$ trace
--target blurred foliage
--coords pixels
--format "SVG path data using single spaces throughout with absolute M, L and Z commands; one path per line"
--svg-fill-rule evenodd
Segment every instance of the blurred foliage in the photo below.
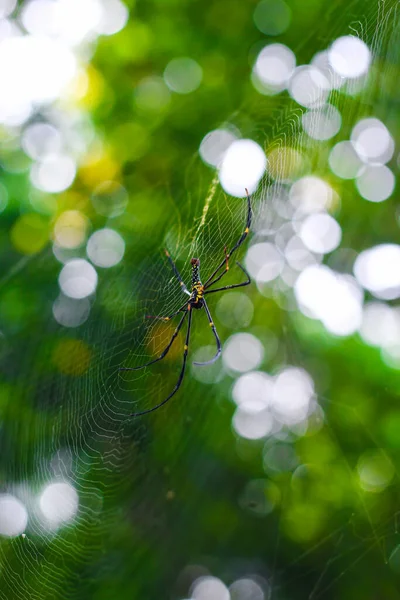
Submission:
M 209 572 L 229 585 L 237 578 L 253 575 L 268 582 L 270 598 L 400 599 L 400 563 L 397 559 L 400 443 L 399 372 L 383 363 L 379 350 L 366 346 L 357 334 L 348 339 L 331 336 L 322 325 L 295 312 L 286 312 L 277 298 L 260 295 L 254 286 L 245 290 L 255 307 L 252 322 L 245 329 L 263 340 L 267 352 L 261 368 L 273 373 L 281 363 L 300 365 L 312 375 L 326 418 L 300 436 L 251 442 L 238 438 L 232 430 L 231 376 L 210 385 L 197 381 L 189 370 L 178 396 L 164 409 L 142 419 L 129 419 L 132 407 L 153 401 L 152 375 L 131 387 L 121 384 L 118 369 L 135 343 L 144 344 L 137 307 L 169 279 L 159 253 L 169 234 L 182 262 L 215 173 L 198 158 L 199 143 L 208 132 L 229 121 L 266 149 L 294 142 L 293 115 L 301 109 L 284 95 L 262 97 L 250 82 L 251 67 L 260 48 L 274 40 L 289 45 L 302 65 L 339 36 L 358 31 L 378 56 L 366 92 L 355 96 L 336 95 L 343 119 L 343 140 L 358 117 L 373 115 L 383 119 L 397 141 L 400 124 L 398 113 L 399 25 L 395 2 L 289 1 L 293 19 L 287 32 L 273 38 L 258 31 L 252 19 L 257 0 L 168 0 L 129 1 L 130 17 L 126 27 L 114 36 L 100 38 L 86 72 L 87 88 L 64 101 L 64 106 L 89 114 L 97 131 L 70 190 L 50 196 L 33 189 L 29 180 L 29 162 L 16 140 L 4 129 L 1 141 L 1 182 L 10 203 L 0 215 L 0 476 L 3 492 L 25 487 L 36 495 L 54 475 L 50 460 L 61 450 L 71 457 L 70 475 L 78 492 L 80 507 L 76 522 L 53 533 L 43 533 L 34 517 L 26 536 L 0 541 L 0 598 L 148 599 L 189 597 L 191 574 Z M 51 249 L 55 219 L 66 210 L 78 210 L 87 216 L 89 232 L 112 223 L 127 243 L 123 266 L 99 270 L 99 286 L 88 321 L 77 328 L 63 328 L 53 319 L 52 304 L 57 297 L 60 266 Z M 343 231 L 343 247 L 356 252 L 375 244 L 398 241 L 397 194 L 382 204 L 371 204 L 359 198 L 353 182 L 335 181 L 327 165 L 331 141 L 310 147 L 310 171 L 328 178 L 342 199 L 334 211 Z M 174 94 L 161 80 L 167 63 L 178 55 L 194 58 L 203 68 L 202 86 L 189 95 Z M 127 210 L 111 219 L 96 212 L 93 197 L 96 188 L 108 179 L 122 184 L 128 193 Z M 377 472 L 393 479 L 379 494 L 366 491 L 359 484 L 357 465 L 371 455 Z M 164 391 L 174 385 L 179 355 L 160 370 Z M 205 247 L 206 259 L 215 261 L 224 242 L 215 235 Z M 213 306 L 213 313 L 223 341 L 235 332 L 235 324 L 222 324 Z M 199 326 L 193 347 L 209 341 Z M 271 451 L 275 452 L 276 469 L 267 466 Z M 27 505 L 34 516 L 35 504 Z

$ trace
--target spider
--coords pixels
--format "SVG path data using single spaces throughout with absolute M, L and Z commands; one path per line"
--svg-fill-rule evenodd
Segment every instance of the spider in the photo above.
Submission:
M 229 269 L 229 260 L 231 256 L 244 242 L 250 230 L 252 215 L 251 201 L 247 188 L 246 191 L 248 209 L 246 227 L 239 239 L 229 252 L 224 248 L 225 257 L 203 285 L 200 278 L 200 259 L 196 258 L 191 258 L 192 276 L 192 287 L 190 292 L 185 284 L 169 252 L 165 249 L 165 254 L 180 285 L 182 292 L 188 295 L 189 299 L 176 311 L 170 315 L 165 317 L 147 315 L 147 318 L 152 318 L 164 321 L 168 321 L 183 311 L 183 314 L 168 344 L 158 357 L 138 367 L 120 367 L 120 371 L 136 371 L 151 365 L 161 360 L 166 356 L 183 325 L 187 316 L 188 322 L 181 370 L 177 381 L 173 389 L 165 399 L 155 406 L 149 409 L 131 414 L 131 416 L 139 416 L 153 412 L 163 406 L 174 396 L 181 386 L 184 377 L 189 346 L 193 310 L 205 310 L 211 328 L 216 342 L 217 350 L 215 355 L 210 360 L 203 362 L 194 362 L 193 364 L 199 366 L 211 365 L 220 357 L 222 350 L 221 342 L 205 298 L 206 294 L 221 292 L 225 290 L 246 286 L 251 283 L 250 276 L 244 267 L 236 260 L 236 264 L 247 277 L 247 281 L 222 287 L 210 289 L 214 284 L 220 281 Z

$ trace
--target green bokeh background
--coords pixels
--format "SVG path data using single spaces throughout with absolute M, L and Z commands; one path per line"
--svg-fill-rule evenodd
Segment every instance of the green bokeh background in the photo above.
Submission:
M 342 199 L 333 212 L 343 231 L 342 246 L 355 250 L 343 268 L 350 273 L 356 252 L 380 243 L 398 243 L 399 232 L 397 190 L 388 201 L 376 205 L 361 199 L 353 183 L 334 178 L 326 161 L 333 144 L 348 137 L 357 119 L 368 115 L 382 119 L 398 142 L 400 122 L 398 113 L 399 27 L 396 2 L 306 0 L 288 0 L 292 20 L 287 32 L 273 38 L 258 31 L 253 20 L 256 0 L 142 0 L 127 3 L 131 13 L 126 27 L 116 35 L 100 38 L 88 71 L 89 89 L 78 108 L 89 115 L 105 150 L 99 163 L 95 147 L 83 160 L 72 188 L 63 194 L 46 196 L 32 189 L 28 174 L 29 160 L 4 129 L 0 147 L 1 179 L 10 201 L 0 218 L 0 480 L 3 492 L 22 484 L 36 495 L 51 478 L 50 460 L 60 448 L 71 457 L 71 476 L 80 498 L 78 520 L 52 534 L 43 532 L 33 519 L 26 538 L 0 539 L 0 598 L 142 600 L 187 598 L 194 573 L 209 573 L 229 585 L 239 577 L 254 576 L 264 582 L 265 596 L 275 599 L 400 599 L 400 555 L 398 530 L 400 433 L 399 371 L 384 364 L 379 351 L 366 345 L 358 335 L 339 339 L 297 312 L 285 312 L 282 298 L 262 296 L 253 285 L 245 290 L 254 305 L 254 318 L 247 329 L 267 345 L 276 340 L 278 352 L 267 353 L 261 368 L 272 374 L 283 364 L 301 365 L 313 375 L 325 422 L 283 444 L 277 440 L 250 442 L 238 438 L 232 429 L 231 376 L 211 385 L 197 381 L 189 370 L 179 394 L 165 409 L 142 419 L 129 419 L 132 407 L 145 406 L 174 384 L 179 358 L 159 369 L 163 384 L 150 378 L 122 382 L 117 368 L 133 351 L 137 365 L 144 356 L 140 310 L 155 289 L 160 310 L 159 288 L 169 282 L 160 251 L 169 240 L 184 270 L 193 233 L 216 173 L 197 156 L 200 142 L 208 132 L 228 122 L 266 149 L 286 145 L 299 148 L 301 108 L 284 93 L 277 96 L 260 96 L 250 81 L 251 67 L 260 48 L 277 40 L 295 51 L 298 64 L 306 63 L 339 36 L 356 32 L 374 51 L 374 62 L 366 87 L 356 96 L 334 92 L 334 103 L 342 113 L 343 127 L 335 139 L 308 146 L 309 172 L 328 180 Z M 92 230 L 108 225 L 118 230 L 127 242 L 123 265 L 99 272 L 99 286 L 88 322 L 74 330 L 60 327 L 52 317 L 52 305 L 58 294 L 59 265 L 50 249 L 55 218 L 66 209 L 80 210 L 90 219 Z M 152 108 L 150 97 L 138 102 L 138 90 L 145 77 L 161 77 L 168 62 L 179 55 L 193 58 L 203 67 L 203 83 L 190 95 L 171 94 L 165 108 Z M 126 188 L 129 200 L 126 212 L 110 221 L 95 212 L 90 196 L 103 179 L 116 179 Z M 379 492 L 367 492 L 360 486 L 356 465 L 373 455 L 378 473 L 393 472 L 390 485 Z M 212 202 L 233 240 L 242 225 L 240 210 L 225 214 L 228 198 L 218 189 Z M 224 241 L 216 233 L 204 242 L 202 261 L 216 264 Z M 282 469 L 268 469 L 262 459 L 271 449 L 282 457 Z M 223 341 L 236 332 L 214 318 Z M 24 251 L 23 238 L 39 245 L 35 253 Z M 207 343 L 207 333 L 198 328 L 195 341 Z M 28 217 L 28 224 L 19 238 L 17 228 Z M 389 166 L 397 176 L 396 152 Z M 335 269 L 335 254 L 326 260 Z

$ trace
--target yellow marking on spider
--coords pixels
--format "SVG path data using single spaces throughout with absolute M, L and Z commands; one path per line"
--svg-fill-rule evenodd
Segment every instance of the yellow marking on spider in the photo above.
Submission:
M 188 345 L 184 345 L 184 351 L 187 351 L 188 349 Z
M 184 282 L 180 282 L 180 285 L 183 286 L 184 286 Z
M 249 228 L 247 227 L 244 232 L 245 233 L 247 234 L 249 232 Z
M 197 292 L 197 296 L 200 297 L 203 295 L 204 290 L 204 286 L 199 282 L 195 284 L 194 284 L 192 288 L 193 293 L 194 292 Z
M 170 253 L 166 250 L 165 251 L 165 255 L 168 257 L 170 257 Z
M 210 327 L 213 327 L 215 325 L 213 324 L 215 323 L 211 322 L 209 323 Z

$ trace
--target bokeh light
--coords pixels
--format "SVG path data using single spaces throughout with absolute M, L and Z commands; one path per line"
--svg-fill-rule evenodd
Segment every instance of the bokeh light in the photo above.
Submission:
M 390 345 L 384 346 L 381 350 L 381 357 L 383 362 L 389 367 L 398 371 L 400 370 L 400 345 L 397 341 L 396 343 Z
M 117 232 L 109 228 L 105 228 L 94 232 L 89 239 L 87 245 L 87 254 L 91 261 L 97 266 L 104 268 L 113 267 L 121 261 L 124 255 L 125 249 L 125 243 L 121 235 Z
M 274 419 L 269 410 L 265 409 L 256 413 L 247 411 L 245 406 L 239 406 L 234 413 L 232 420 L 232 426 L 235 432 L 242 438 L 250 440 L 257 440 L 265 437 L 272 432 L 274 425 Z
M 358 155 L 365 162 L 375 164 L 385 164 L 392 158 L 394 151 L 394 141 L 386 126 L 379 120 L 375 118 L 367 118 L 359 121 L 352 130 L 351 135 L 351 140 Z
M 61 525 L 69 522 L 75 518 L 78 510 L 79 501 L 77 492 L 73 486 L 67 482 L 55 482 L 47 485 L 42 492 L 39 499 L 39 506 L 42 514 L 51 528 L 55 528 Z
M 164 79 L 167 85 L 170 90 L 180 94 L 187 94 L 193 92 L 200 86 L 202 79 L 202 70 L 199 64 L 189 57 L 182 57 L 171 60 L 166 67 L 164 73 Z
M 96 0 L 34 0 L 25 4 L 21 13 L 21 20 L 26 30 L 33 35 L 55 37 L 68 46 L 77 46 L 86 40 L 92 39 L 98 33 L 111 34 L 114 28 L 116 33 L 126 22 L 126 7 L 119 2 L 115 0 L 107 0 L 101 3 Z M 107 17 L 111 21 L 109 25 L 109 33 L 104 22 Z M 114 24 L 112 22 L 112 13 L 116 14 Z M 125 20 L 120 14 L 125 9 Z M 119 11 L 119 15 L 115 11 Z
M 273 379 L 268 375 L 261 371 L 253 371 L 240 376 L 236 381 L 232 390 L 232 395 L 233 399 L 237 405 L 242 407 L 248 413 L 259 412 L 267 408 L 271 401 L 274 387 Z
M 85 215 L 79 211 L 75 210 L 71 210 L 61 213 L 54 226 L 54 238 L 57 244 L 62 247 L 71 249 L 79 247 L 84 243 L 88 226 L 88 221 Z
M 104 181 L 95 188 L 91 197 L 92 202 L 95 209 L 98 214 L 112 218 L 120 215 L 125 211 L 128 201 L 128 195 L 126 189 L 120 184 L 114 181 Z
M 330 63 L 329 58 L 329 53 L 327 50 L 323 50 L 316 53 L 311 60 L 310 64 L 319 69 L 320 72 L 325 76 L 329 83 L 331 89 L 339 89 L 346 83 L 346 79 L 334 71 Z
M 267 479 L 253 479 L 248 481 L 239 499 L 239 503 L 242 509 L 258 517 L 263 517 L 269 514 L 273 511 L 280 500 L 280 492 L 278 487 L 271 481 Z M 237 598 L 237 593 L 244 591 L 242 587 L 235 588 L 235 582 L 229 587 L 232 598 Z M 267 582 L 263 581 L 263 588 L 268 591 L 268 586 Z M 256 580 L 261 583 L 259 576 Z
M 356 37 L 352 36 L 344 36 L 335 40 L 329 50 L 329 60 L 332 67 L 336 73 L 343 77 L 350 78 L 357 78 L 368 72 L 371 60 L 371 55 L 368 47 L 363 41 Z
M 291 10 L 288 5 L 284 0 L 261 0 L 255 8 L 253 16 L 256 27 L 264 34 L 273 36 L 282 34 L 289 26 L 291 19 Z
M 314 252 L 321 253 L 326 253 L 331 252 L 339 246 L 342 235 L 340 226 L 334 218 L 327 214 L 323 213 L 313 214 L 305 218 L 300 230 L 300 236 L 305 246 Z
M 58 154 L 62 148 L 62 138 L 60 132 L 53 126 L 48 123 L 43 122 L 41 123 L 34 123 L 25 128 L 21 141 L 22 147 L 28 156 L 35 160 L 40 160 L 49 155 Z
M 230 600 L 264 600 L 265 598 L 264 592 L 262 587 L 252 578 L 247 577 L 236 580 L 229 588 L 230 596 Z
M 274 94 L 284 90 L 287 86 L 296 66 L 296 58 L 294 53 L 286 46 L 282 44 L 271 44 L 264 47 L 258 55 L 253 70 L 253 83 L 258 91 L 267 94 L 269 93 Z
M 385 165 L 381 165 L 379 166 L 367 166 L 361 171 L 356 180 L 356 185 L 359 192 L 363 198 L 372 202 L 381 202 L 389 198 L 393 193 L 395 185 L 395 178 L 393 172 Z
M 364 307 L 362 323 L 360 329 L 360 335 L 365 342 L 373 346 L 388 347 L 397 345 L 400 338 L 400 310 L 398 307 L 394 308 L 382 302 L 372 301 L 367 303 Z
M 266 443 L 264 449 L 263 461 L 264 469 L 267 473 L 280 473 L 293 471 L 297 467 L 299 462 L 294 449 L 292 445 L 285 443 L 278 443 L 270 444 Z
M 318 406 L 314 398 L 314 383 L 311 377 L 304 369 L 288 366 L 280 371 L 277 375 L 271 376 L 261 371 L 253 371 L 240 376 L 236 381 L 232 390 L 232 397 L 237 406 L 232 421 L 233 428 L 240 437 L 251 440 L 261 439 L 277 432 L 284 426 L 295 428 L 302 424 L 305 424 L 309 416 L 315 411 Z
M 49 228 L 48 221 L 43 217 L 35 213 L 27 213 L 20 216 L 15 222 L 11 230 L 10 235 L 13 246 L 20 252 L 23 254 L 31 255 L 40 251 L 45 247 L 49 240 Z
M 74 299 L 81 299 L 91 295 L 96 290 L 97 282 L 97 273 L 91 264 L 82 259 L 75 259 L 66 263 L 66 264 L 62 269 L 59 276 L 59 284 L 62 292 L 67 296 Z
M 246 268 L 251 276 L 261 283 L 267 282 L 276 279 L 282 271 L 284 266 L 284 258 L 275 245 L 268 242 L 262 242 L 251 245 L 246 254 L 245 262 Z
M 135 100 L 137 107 L 141 109 L 144 112 L 157 113 L 166 109 L 170 101 L 170 91 L 162 78 L 155 76 L 149 76 L 140 81 L 135 90 Z
M 62 326 L 70 328 L 74 328 L 79 326 L 86 322 L 90 314 L 90 308 L 91 308 L 89 300 L 86 298 L 76 300 L 60 294 L 53 304 L 53 315 L 55 320 Z
M 0 494 L 0 536 L 11 537 L 15 537 L 23 534 L 27 526 L 28 520 L 28 514 L 25 506 L 19 499 L 10 494 Z
M 335 136 L 340 130 L 342 121 L 340 113 L 336 108 L 330 104 L 326 104 L 318 109 L 310 110 L 302 115 L 302 125 L 307 134 L 312 138 L 320 141 L 327 140 Z
M 294 182 L 290 190 L 289 196 L 292 204 L 295 208 L 299 209 L 304 213 L 319 212 L 323 210 L 328 210 L 332 207 L 334 200 L 334 194 L 333 190 L 329 184 L 320 178 L 313 175 L 309 175 L 301 178 Z
M 301 66 L 296 68 L 290 80 L 289 87 L 289 93 L 296 102 L 302 106 L 309 108 L 317 107 L 323 105 L 327 100 L 330 90 L 330 83 L 320 70 L 313 66 Z
M 231 336 L 224 345 L 223 354 L 223 359 L 225 366 L 234 371 L 239 372 L 245 372 L 257 368 L 262 362 L 264 354 L 264 349 L 262 344 L 258 338 L 248 333 L 238 333 Z
M 359 283 L 365 288 L 378 298 L 390 300 L 400 297 L 400 246 L 395 244 L 382 244 L 365 250 L 358 255 L 354 265 L 354 273 Z
M 221 297 L 218 302 L 215 309 L 219 320 L 225 327 L 236 328 L 248 327 L 252 320 L 254 312 L 253 304 L 250 298 L 244 293 L 234 291 L 232 292 L 228 292 Z
M 332 149 L 329 155 L 329 164 L 331 169 L 334 174 L 343 179 L 355 179 L 361 171 L 363 164 L 351 141 L 340 141 Z
M 240 197 L 244 197 L 246 187 L 250 194 L 255 190 L 266 169 L 267 159 L 264 150 L 255 142 L 248 139 L 241 139 L 233 142 L 228 148 L 224 156 L 219 174 L 219 178 L 221 185 L 226 192 L 233 196 Z
M 350 277 L 336 273 L 324 265 L 308 266 L 299 276 L 295 284 L 295 294 L 300 310 L 309 317 L 321 320 L 327 330 L 333 334 L 340 336 L 350 335 L 357 331 L 362 322 L 362 294 L 354 280 Z
M 215 577 L 209 576 L 205 576 L 197 579 L 192 586 L 191 595 L 192 600 L 230 600 L 229 590 L 221 580 Z
M 48 103 L 57 99 L 72 80 L 76 73 L 76 60 L 74 54 L 67 48 L 57 41 L 44 37 L 26 36 L 6 38 L 0 42 L 0 79 L 3 84 L 4 88 L 0 105 L 0 120 L 7 124 L 7 110 L 13 111 L 13 104 L 18 105 L 23 98 L 25 103 Z
M 284 249 L 284 255 L 289 266 L 297 271 L 301 271 L 308 266 L 316 264 L 318 262 L 316 255 L 312 253 L 302 239 L 302 238 L 297 235 L 292 235 Z M 281 275 L 289 286 L 295 283 L 288 277 L 288 273 L 283 270 Z M 314 235 L 313 243 L 316 243 Z M 310 239 L 311 235 L 307 238 Z
M 75 179 L 76 173 L 76 165 L 74 160 L 69 156 L 61 154 L 52 154 L 44 157 L 42 161 L 33 165 L 31 171 L 31 180 L 34 186 L 40 190 L 51 193 L 59 193 L 69 188 Z
M 101 18 L 96 27 L 96 30 L 99 34 L 108 36 L 116 34 L 124 28 L 128 21 L 129 13 L 127 6 L 120 0 L 102 0 L 101 6 L 102 10 Z
M 309 413 L 311 400 L 314 394 L 314 384 L 310 376 L 305 370 L 293 367 L 288 367 L 278 374 L 274 383 L 271 405 L 275 418 L 282 423 L 286 425 L 292 425 L 300 423 L 306 419 Z
M 237 138 L 232 131 L 224 129 L 217 129 L 208 133 L 203 139 L 200 145 L 199 152 L 202 159 L 205 163 L 218 168 L 221 166 L 224 156 L 229 147 Z
M 395 469 L 387 454 L 382 450 L 375 450 L 373 451 L 365 452 L 359 459 L 357 466 L 357 471 L 360 485 L 365 491 L 377 493 L 382 492 L 391 482 L 395 474 Z

